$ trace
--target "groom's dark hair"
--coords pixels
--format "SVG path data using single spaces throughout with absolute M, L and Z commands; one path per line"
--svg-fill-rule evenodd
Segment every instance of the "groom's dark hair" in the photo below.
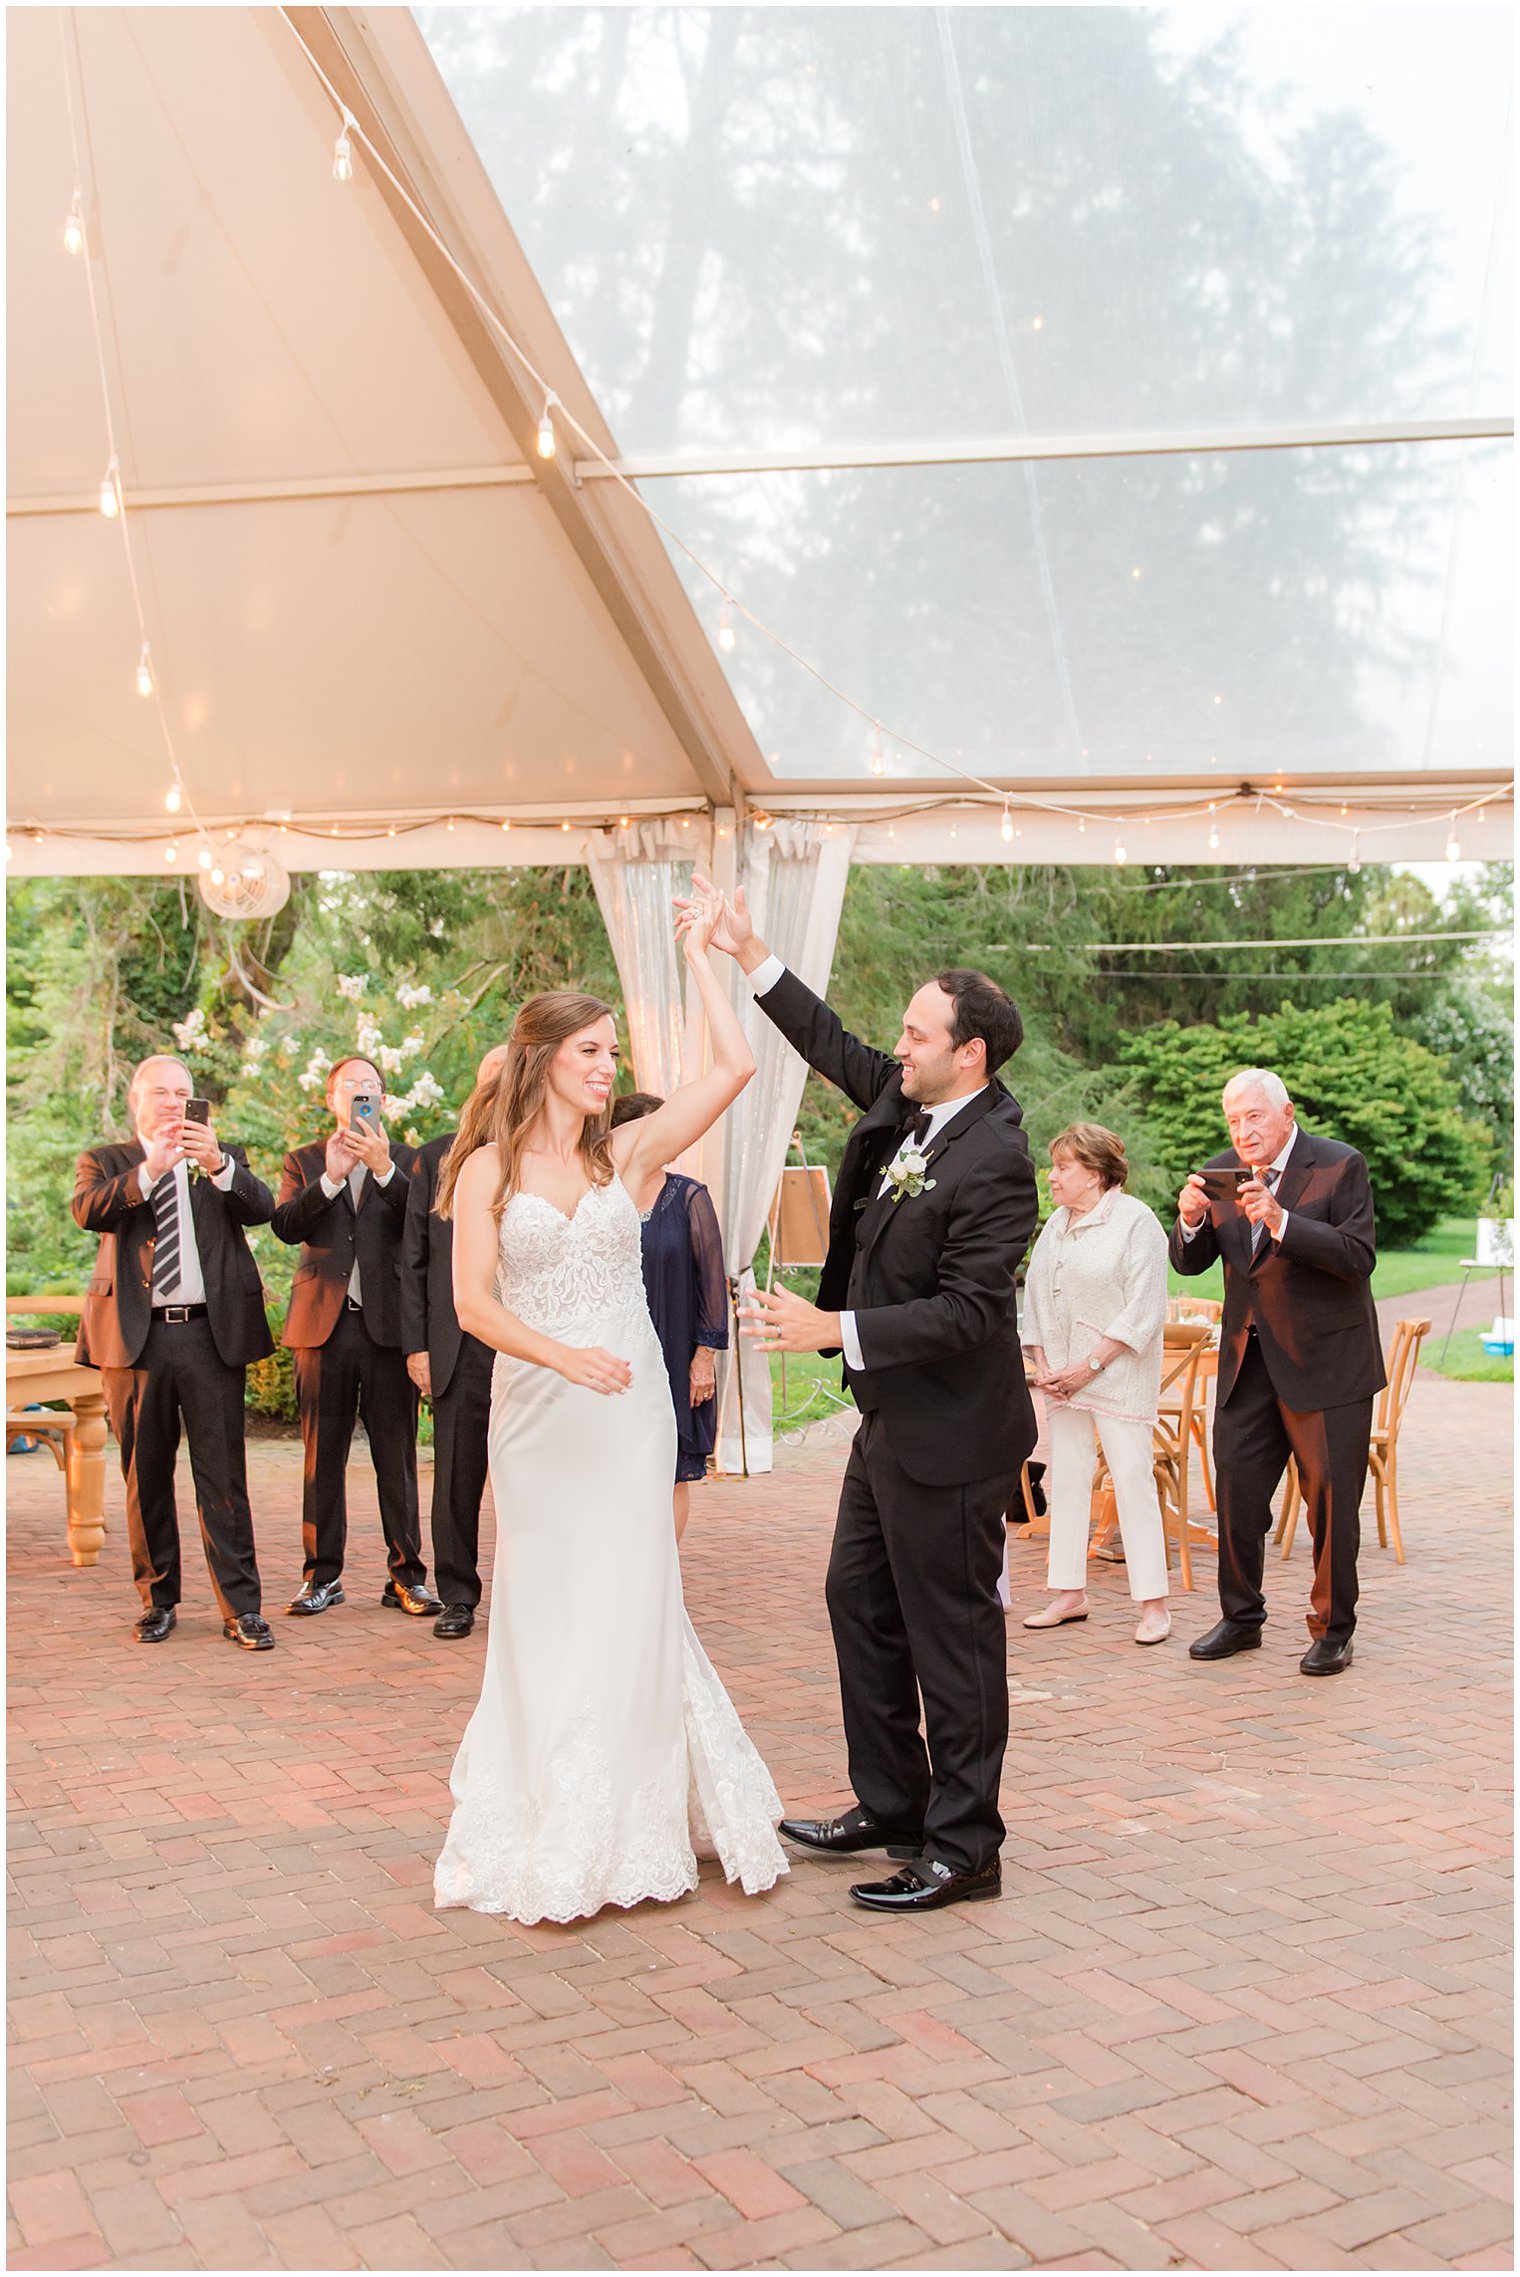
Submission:
M 986 1071 L 989 1078 L 1017 1051 L 1023 1039 L 1023 1024 L 1016 1006 L 997 983 L 984 973 L 966 968 L 953 968 L 936 975 L 937 984 L 952 1000 L 954 1008 L 951 1029 L 952 1048 L 958 1048 L 974 1038 L 983 1039 L 986 1055 Z

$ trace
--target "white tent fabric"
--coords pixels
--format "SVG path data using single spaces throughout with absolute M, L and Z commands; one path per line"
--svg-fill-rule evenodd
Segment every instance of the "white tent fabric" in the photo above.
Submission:
M 826 993 L 850 861 L 852 833 L 815 825 L 781 824 L 750 837 L 743 851 L 740 880 L 758 932 L 787 966 L 819 993 Z M 740 1305 L 755 1286 L 753 1262 L 784 1163 L 807 1076 L 807 1067 L 750 998 L 740 1012 L 757 1062 L 757 1073 L 728 1120 L 722 1211 L 728 1269 Z M 769 1470 L 772 1460 L 771 1397 L 768 1359 L 741 1337 L 720 1374 L 719 1464 L 726 1469 Z

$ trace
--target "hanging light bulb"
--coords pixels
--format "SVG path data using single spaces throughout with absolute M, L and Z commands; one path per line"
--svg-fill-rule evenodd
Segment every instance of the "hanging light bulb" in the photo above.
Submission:
M 342 185 L 352 180 L 354 171 L 352 148 L 349 130 L 356 122 L 345 106 L 342 113 L 342 123 L 334 147 L 332 167 L 333 178 Z
M 1011 843 L 1014 835 L 1014 829 L 1010 809 L 1005 802 L 1000 825 L 1000 834 L 1004 843 Z
M 137 691 L 142 698 L 150 698 L 153 694 L 155 685 L 149 644 L 144 640 L 136 670 L 135 681 Z
M 85 235 L 80 191 L 76 186 L 70 210 L 64 226 L 63 239 L 65 250 L 72 256 L 79 256 L 85 249 Z
M 555 458 L 557 450 L 557 440 L 551 412 L 559 400 L 552 390 L 546 397 L 544 409 L 537 428 L 536 447 L 539 457 L 546 462 Z
M 211 866 L 213 856 L 209 846 L 203 846 L 198 852 L 198 863 L 200 868 L 207 869 Z
M 177 841 L 171 839 L 166 845 L 164 857 L 167 863 L 173 863 L 177 861 L 179 851 Z
M 225 872 L 220 864 L 214 864 L 209 872 L 212 884 L 219 886 L 225 882 Z
M 455 820 L 453 816 L 447 818 L 446 827 L 447 831 L 451 833 L 455 830 Z
M 119 466 L 114 453 L 101 480 L 99 495 L 99 509 L 104 518 L 113 519 L 120 515 L 121 505 Z
M 1211 824 L 1208 839 L 1208 846 L 1211 851 L 1217 851 L 1220 843 L 1218 830 L 1216 825 Z
M 500 827 L 503 833 L 509 833 L 512 827 L 511 819 L 505 817 L 501 822 Z
M 1086 825 L 1085 816 L 1078 816 L 1078 835 L 1085 835 Z
M 1127 850 L 1121 839 L 1116 839 L 1113 855 L 1114 863 L 1118 866 L 1124 866 L 1128 859 Z
M 720 616 L 717 638 L 719 647 L 725 653 L 731 653 L 735 646 L 736 636 L 732 618 L 732 604 L 725 596 Z
M 1347 866 L 1351 875 L 1359 874 L 1362 866 L 1359 851 L 1359 833 L 1354 833 L 1350 857 Z
M 1448 862 L 1455 863 L 1461 859 L 1461 848 L 1456 835 L 1457 817 L 1454 811 L 1451 818 L 1451 826 L 1445 848 L 1445 857 Z
M 873 774 L 879 777 L 884 774 L 885 760 L 879 727 L 873 727 L 871 743 L 870 762 Z
M 176 814 L 180 811 L 182 803 L 182 788 L 177 774 L 165 796 L 166 810 L 172 814 Z

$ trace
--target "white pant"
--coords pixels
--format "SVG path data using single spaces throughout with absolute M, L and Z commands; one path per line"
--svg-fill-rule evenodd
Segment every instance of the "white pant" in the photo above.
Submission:
M 1085 1589 L 1096 1432 L 1112 1478 L 1131 1595 L 1136 1602 L 1168 1596 L 1163 1520 L 1153 1470 L 1153 1432 L 1151 1423 L 1102 1417 L 1052 1401 L 1047 1402 L 1047 1428 L 1050 1450 L 1048 1485 L 1050 1512 L 1048 1584 L 1053 1590 L 1078 1591 Z

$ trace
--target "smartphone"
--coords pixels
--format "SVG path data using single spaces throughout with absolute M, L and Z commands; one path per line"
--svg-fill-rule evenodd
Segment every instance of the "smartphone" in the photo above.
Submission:
M 205 1126 L 209 1124 L 210 1112 L 210 1104 L 205 1098 L 191 1097 L 185 1103 L 183 1113 L 184 1121 Z
M 1257 1175 L 1251 1167 L 1216 1166 L 1193 1173 L 1210 1184 L 1230 1192 L 1251 1181 Z
M 351 1102 L 350 1129 L 359 1134 L 373 1133 L 378 1126 L 380 1101 L 371 1095 L 359 1095 Z

